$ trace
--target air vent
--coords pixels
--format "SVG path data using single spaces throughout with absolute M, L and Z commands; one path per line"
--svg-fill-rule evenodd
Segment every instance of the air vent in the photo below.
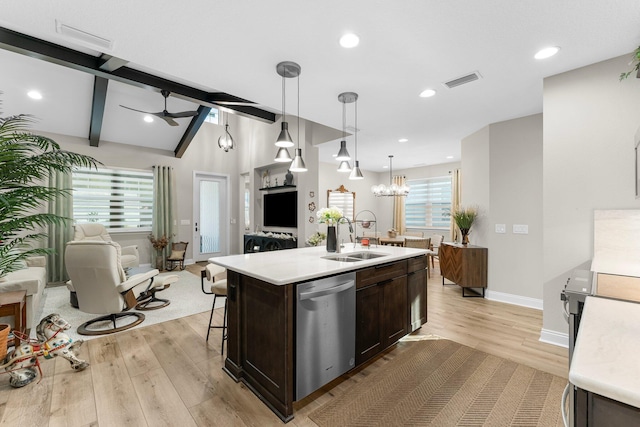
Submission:
M 110 50 L 113 48 L 113 41 L 67 25 L 62 23 L 61 21 L 56 20 L 56 32 L 73 39 L 80 41 L 92 46 Z
M 443 84 L 449 88 L 452 88 L 475 81 L 481 78 L 481 75 L 477 71 L 470 74 L 459 77 L 443 83 Z

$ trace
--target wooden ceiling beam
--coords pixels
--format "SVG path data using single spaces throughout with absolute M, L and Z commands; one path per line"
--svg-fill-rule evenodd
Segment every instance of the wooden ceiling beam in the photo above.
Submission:
M 200 106 L 198 109 L 198 115 L 193 117 L 188 126 L 179 143 L 174 151 L 175 157 L 180 158 L 182 157 L 208 115 L 212 108 L 204 106 Z

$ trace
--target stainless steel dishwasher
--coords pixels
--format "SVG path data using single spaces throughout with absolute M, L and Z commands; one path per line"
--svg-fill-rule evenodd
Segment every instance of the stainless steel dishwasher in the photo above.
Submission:
M 355 273 L 349 273 L 297 285 L 296 344 L 296 400 L 301 399 L 354 367 L 355 361 Z

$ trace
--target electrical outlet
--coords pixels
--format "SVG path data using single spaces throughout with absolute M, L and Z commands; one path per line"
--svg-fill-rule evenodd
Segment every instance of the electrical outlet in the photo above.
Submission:
M 505 234 L 506 232 L 506 225 L 504 224 L 495 224 L 495 232 L 501 234 Z
M 513 233 L 516 234 L 528 234 L 528 225 L 520 224 L 514 224 L 513 227 Z

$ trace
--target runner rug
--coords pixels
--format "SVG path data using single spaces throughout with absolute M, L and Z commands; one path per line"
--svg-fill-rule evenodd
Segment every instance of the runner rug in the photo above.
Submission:
M 329 402 L 312 412 L 309 416 L 319 426 L 480 426 L 563 426 L 560 405 L 562 393 L 567 381 L 562 378 L 443 339 L 432 339 L 406 343 L 407 349 Z

